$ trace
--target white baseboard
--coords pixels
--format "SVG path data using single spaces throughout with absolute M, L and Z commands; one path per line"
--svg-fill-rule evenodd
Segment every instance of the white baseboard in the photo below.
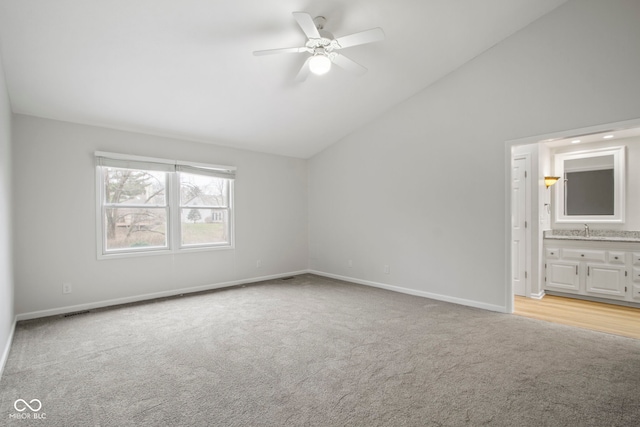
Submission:
M 538 293 L 534 294 L 531 294 L 530 298 L 536 299 L 538 300 L 542 299 L 545 295 L 545 294 L 544 290 Z
M 393 291 L 432 299 L 447 302 L 478 308 L 501 313 L 506 313 L 506 307 L 502 306 L 484 303 L 481 302 L 443 295 L 407 288 L 354 278 L 332 274 L 314 270 L 309 270 L 308 273 L 345 281 L 384 289 Z
M 299 271 L 270 275 L 206 285 L 188 288 L 174 289 L 167 291 L 146 294 L 101 301 L 38 311 L 23 313 L 16 315 L 17 321 L 46 317 L 111 306 L 161 298 L 222 288 L 280 278 L 308 273 L 308 269 Z
M 8 358 L 12 343 L 17 321 L 17 315 L 14 319 L 7 341 L 5 344 L 0 361 L 0 377 L 1 379 Z
M 315 270 L 301 270 L 298 271 L 238 280 L 187 288 L 178 289 L 134 296 L 81 304 L 25 313 L 21 313 L 16 316 L 16 321 L 27 320 L 70 313 L 129 303 L 204 291 L 286 277 L 309 273 L 353 283 L 365 285 L 402 293 L 483 309 L 496 312 L 506 313 L 506 307 L 484 303 L 477 301 L 443 295 L 407 288 L 323 272 Z

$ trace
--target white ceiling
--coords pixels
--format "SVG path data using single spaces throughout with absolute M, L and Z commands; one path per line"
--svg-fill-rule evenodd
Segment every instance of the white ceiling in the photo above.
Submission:
M 315 1 L 275 0 L 0 0 L 0 42 L 8 89 L 14 112 L 66 121 L 175 137 L 285 155 L 307 158 L 329 146 L 561 4 L 567 0 L 331 0 Z M 293 79 L 307 54 L 290 54 L 254 57 L 253 50 L 300 46 L 307 40 L 290 13 L 296 10 L 327 17 L 326 29 L 337 37 L 379 26 L 387 33 L 385 41 L 345 49 L 340 52 L 370 69 L 364 76 L 351 75 L 336 67 L 326 76 L 311 76 L 302 84 Z

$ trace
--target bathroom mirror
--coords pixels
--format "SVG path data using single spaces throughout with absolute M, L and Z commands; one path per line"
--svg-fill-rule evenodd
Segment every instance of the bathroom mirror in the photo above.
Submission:
M 573 152 L 559 153 L 554 156 L 555 174 L 561 178 L 554 187 L 555 193 L 555 210 L 557 223 L 623 223 L 625 208 L 625 147 L 611 147 L 601 149 Z

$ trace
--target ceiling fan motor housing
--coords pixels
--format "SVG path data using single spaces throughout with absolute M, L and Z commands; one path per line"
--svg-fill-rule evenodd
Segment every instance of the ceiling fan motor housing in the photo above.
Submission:
M 307 47 L 315 51 L 316 49 L 321 48 L 328 53 L 335 49 L 339 49 L 340 47 L 332 34 L 328 32 L 323 30 L 319 30 L 321 38 L 317 39 L 313 38 L 310 38 L 305 45 Z

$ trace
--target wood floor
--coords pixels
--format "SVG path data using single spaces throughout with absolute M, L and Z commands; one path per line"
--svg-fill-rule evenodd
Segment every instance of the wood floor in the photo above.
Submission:
M 515 296 L 514 307 L 514 314 L 518 315 L 577 327 L 599 331 L 632 338 L 640 339 L 640 309 L 616 305 L 548 295 L 540 300 Z

